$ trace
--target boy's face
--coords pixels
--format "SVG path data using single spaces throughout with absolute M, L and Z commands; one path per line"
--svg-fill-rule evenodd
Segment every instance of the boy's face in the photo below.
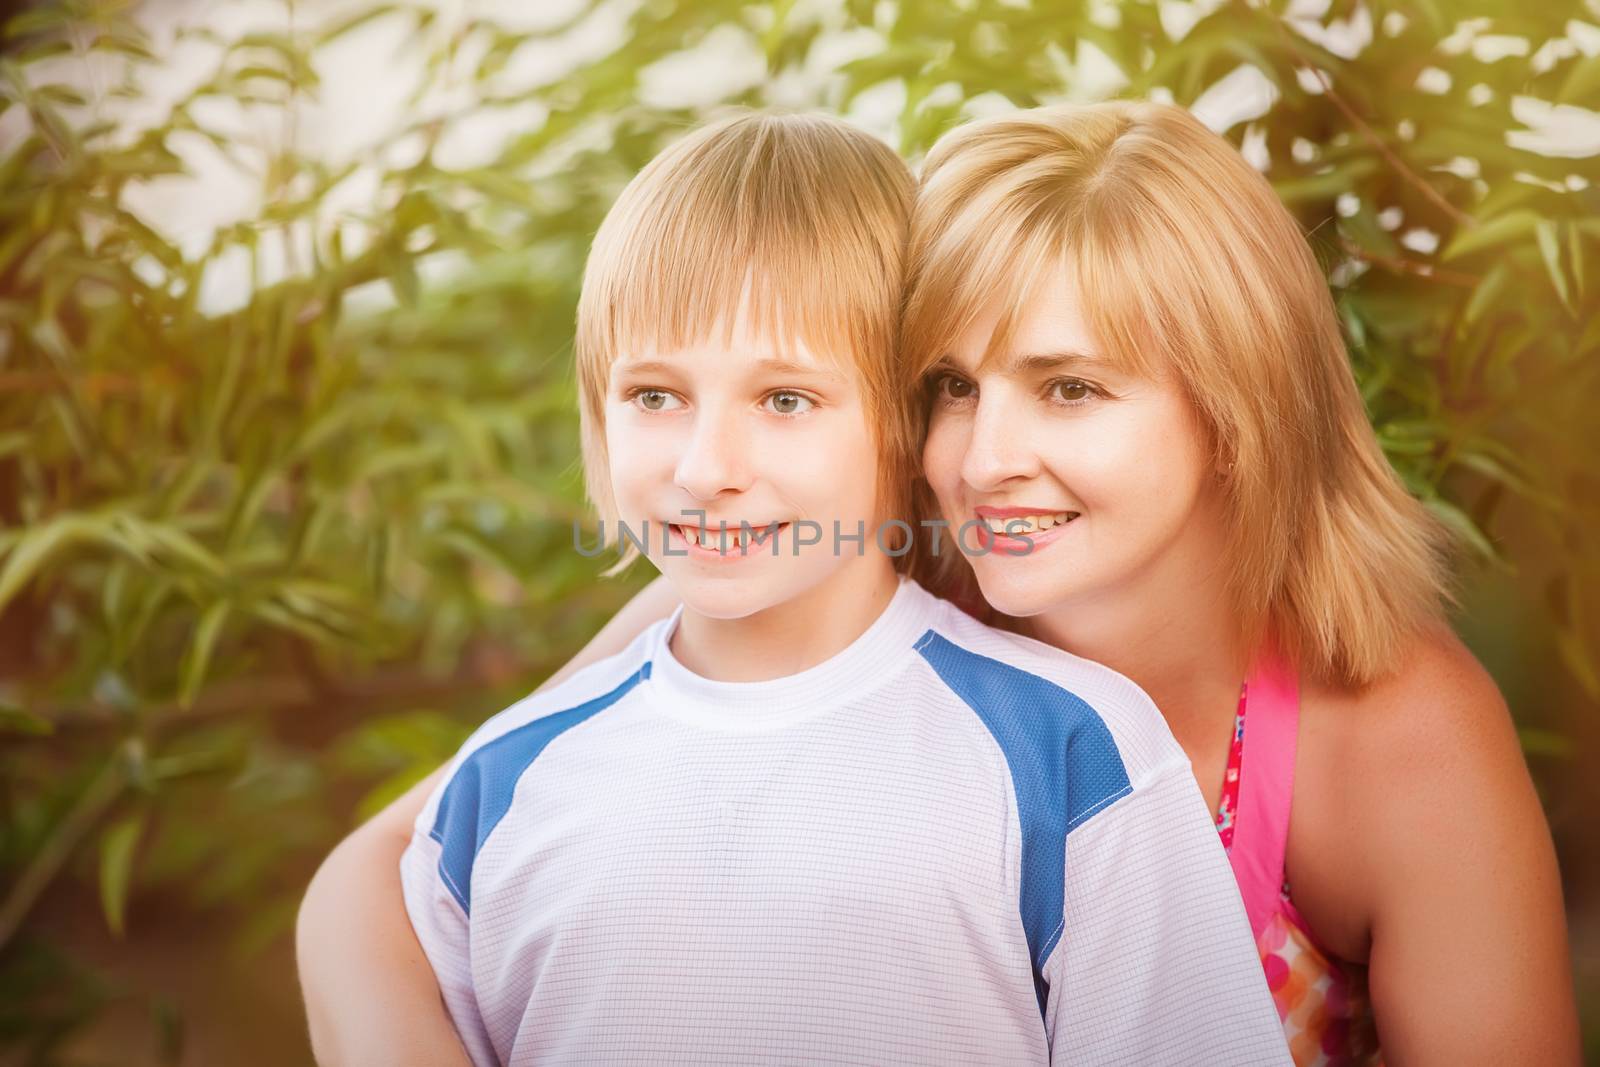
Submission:
M 885 562 L 876 545 L 878 459 L 859 380 L 796 343 L 780 346 L 737 323 L 728 344 L 713 338 L 680 349 L 629 352 L 612 366 L 606 400 L 605 433 L 617 516 L 638 534 L 648 522 L 647 555 L 671 582 L 689 610 L 711 618 L 737 619 L 832 588 L 847 594 L 856 577 Z M 865 544 L 834 539 L 835 522 L 846 537 L 865 529 Z M 741 521 L 754 530 L 753 540 L 740 551 Z

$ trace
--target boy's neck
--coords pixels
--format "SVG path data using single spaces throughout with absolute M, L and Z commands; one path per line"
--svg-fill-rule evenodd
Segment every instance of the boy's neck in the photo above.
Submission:
M 756 682 L 789 676 L 818 665 L 841 652 L 862 635 L 885 610 L 900 584 L 889 558 L 870 551 L 795 598 L 740 619 L 720 619 L 698 614 L 686 607 L 670 642 L 671 653 L 683 667 L 706 679 L 727 682 Z

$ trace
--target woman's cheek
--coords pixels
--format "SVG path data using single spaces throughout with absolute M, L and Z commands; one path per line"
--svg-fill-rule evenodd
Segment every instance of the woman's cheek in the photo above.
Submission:
M 1090 440 L 1081 441 L 1078 488 L 1086 498 L 1083 503 L 1152 515 L 1173 511 L 1180 513 L 1188 511 L 1196 492 L 1198 454 L 1182 412 L 1128 410 L 1102 422 Z
M 922 459 L 925 477 L 939 498 L 942 506 L 946 504 L 960 477 L 959 472 L 964 445 L 951 420 L 935 414 L 931 418 L 923 449 Z

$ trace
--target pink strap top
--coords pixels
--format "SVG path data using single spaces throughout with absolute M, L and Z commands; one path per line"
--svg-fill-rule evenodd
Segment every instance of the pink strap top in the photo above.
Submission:
M 1234 846 L 1230 851 L 1230 858 L 1253 931 L 1258 938 L 1273 914 L 1279 910 L 1285 878 L 1285 859 L 1294 778 L 1299 712 L 1298 675 L 1277 657 L 1262 656 L 1246 682 L 1238 716 L 1242 720 L 1248 702 L 1249 774 L 1244 774 L 1242 750 L 1239 759 L 1238 797 L 1234 826 Z M 1243 722 L 1236 726 L 1235 739 L 1243 750 Z
M 1267 978 L 1297 1067 L 1330 1067 L 1343 1064 L 1381 1064 L 1381 1058 L 1363 970 L 1340 961 L 1319 944 L 1291 901 L 1284 869 L 1292 798 L 1300 702 L 1297 672 L 1278 656 L 1262 655 L 1242 687 L 1217 823 L 1238 883 Z

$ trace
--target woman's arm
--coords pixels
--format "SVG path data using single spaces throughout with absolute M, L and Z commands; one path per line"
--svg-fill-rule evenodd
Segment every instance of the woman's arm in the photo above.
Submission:
M 1421 652 L 1388 700 L 1384 725 L 1371 731 L 1350 774 L 1365 787 L 1349 792 L 1369 836 L 1351 873 L 1370 887 L 1370 985 L 1385 1061 L 1393 1067 L 1415 1064 L 1579 1064 L 1579 1038 L 1559 875 L 1551 837 L 1505 704 L 1490 677 L 1453 637 Z
M 296 931 L 296 953 L 314 1057 L 324 1067 L 385 1063 L 469 1067 L 470 1061 L 448 1017 L 433 974 L 407 918 L 398 877 L 399 858 L 411 839 L 413 822 L 444 772 L 440 767 L 346 837 L 324 860 L 310 883 L 300 909 Z
M 323 862 L 311 882 L 301 906 L 296 929 L 297 960 L 315 1058 L 322 1067 L 355 1067 L 368 1064 L 389 1067 L 468 1067 L 469 1060 L 445 1010 L 436 982 L 407 916 L 400 886 L 399 861 L 412 836 L 414 822 L 444 771 L 439 768 L 342 840 Z M 556 684 L 583 667 L 621 651 L 644 628 L 673 611 L 679 600 L 659 577 L 631 600 L 573 659 L 540 687 Z

